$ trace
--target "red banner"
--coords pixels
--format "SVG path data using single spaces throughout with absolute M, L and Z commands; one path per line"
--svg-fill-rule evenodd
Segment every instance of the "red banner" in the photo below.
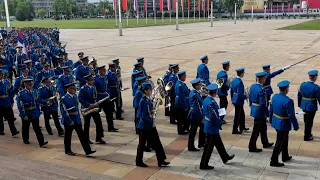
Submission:
M 169 12 L 171 9 L 171 1 L 169 0 L 167 0 L 167 8 Z
M 175 12 L 176 10 L 176 0 L 174 0 L 173 4 L 174 3 L 173 7 Z
M 188 10 L 190 10 L 190 0 L 188 0 Z
M 128 6 L 127 5 L 127 0 L 122 0 L 122 10 L 126 11 Z
M 147 4 L 147 0 L 144 0 L 144 11 L 147 11 L 147 7 L 148 9 Z
M 159 0 L 160 11 L 163 11 L 163 0 Z
M 117 2 L 116 0 L 113 0 L 113 10 L 117 9 L 116 8 Z
M 181 5 L 182 11 L 184 8 L 184 2 L 185 1 L 181 0 Z
M 197 10 L 200 11 L 200 1 L 202 0 L 198 0 Z
M 209 0 L 207 0 L 207 11 L 209 11 L 210 4 Z

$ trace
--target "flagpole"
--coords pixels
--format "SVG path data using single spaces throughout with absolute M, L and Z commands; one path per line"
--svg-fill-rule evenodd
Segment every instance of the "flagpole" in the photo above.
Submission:
M 119 15 L 119 36 L 123 36 L 122 30 L 122 26 L 121 13 L 121 0 L 118 0 Z
M 182 22 L 184 22 L 184 3 L 183 5 L 184 1 L 182 0 L 181 0 L 181 4 L 182 14 Z
M 171 18 L 171 7 L 169 12 L 170 16 L 170 25 L 172 21 Z
M 195 0 L 194 1 L 194 22 L 195 20 Z
M 213 2 L 211 2 L 211 27 L 213 27 Z
M 115 6 L 114 11 L 115 18 L 116 24 L 116 28 L 118 25 L 117 12 L 117 3 L 116 5 L 117 1 L 114 0 L 115 3 L 114 8 Z
M 8 7 L 8 3 L 7 0 L 4 0 L 5 9 L 7 24 L 7 28 L 10 28 L 11 27 L 10 23 L 10 19 Z
M 154 18 L 154 22 L 156 25 L 156 13 L 155 0 L 153 0 L 153 4 Z
M 200 22 L 201 14 L 201 6 L 200 8 L 201 4 L 199 6 L 199 2 L 198 2 L 199 8 L 199 20 Z M 197 0 L 200 1 L 200 4 L 202 2 L 199 0 Z
M 236 24 L 236 20 L 237 14 L 236 16 L 237 12 L 237 8 L 236 7 L 237 7 L 237 3 L 235 3 L 235 8 L 234 19 L 234 24 Z
M 129 10 L 127 10 L 127 28 L 129 25 Z
M 146 9 L 146 26 L 148 23 L 148 15 L 147 6 Z
M 176 30 L 179 30 L 179 25 L 178 12 L 178 0 L 176 2 Z

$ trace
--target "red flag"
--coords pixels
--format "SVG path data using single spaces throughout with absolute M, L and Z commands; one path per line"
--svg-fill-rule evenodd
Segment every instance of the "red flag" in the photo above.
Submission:
M 185 1 L 181 0 L 181 5 L 182 11 L 184 8 L 184 2 Z
M 127 10 L 127 0 L 122 0 L 122 10 Z
M 198 0 L 197 10 L 200 11 L 200 1 L 202 0 Z
M 188 10 L 190 10 L 190 0 L 188 0 Z
M 288 8 L 289 12 L 290 10 L 291 6 L 290 8 L 290 3 L 288 3 Z
M 160 11 L 163 11 L 163 0 L 159 0 L 160 7 Z
M 169 0 L 167 0 L 167 6 L 169 12 L 171 9 L 171 1 Z
M 209 2 L 210 4 L 209 0 L 207 0 L 207 11 L 209 11 L 209 7 L 210 5 Z
M 173 6 L 175 12 L 176 9 L 176 0 L 174 0 L 174 5 Z
M 147 0 L 144 0 L 144 10 L 147 11 Z

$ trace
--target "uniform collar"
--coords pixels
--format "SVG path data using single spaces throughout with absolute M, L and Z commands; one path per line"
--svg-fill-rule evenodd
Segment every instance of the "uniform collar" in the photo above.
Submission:
M 91 85 L 86 84 L 90 89 L 94 86 L 93 85 L 89 86 Z
M 73 95 L 68 92 L 66 93 L 72 98 L 75 96 Z

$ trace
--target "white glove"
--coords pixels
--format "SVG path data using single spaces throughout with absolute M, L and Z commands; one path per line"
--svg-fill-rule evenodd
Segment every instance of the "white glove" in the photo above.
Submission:
M 290 68 L 292 66 L 290 65 L 286 66 L 282 69 L 285 70 L 286 70 Z

